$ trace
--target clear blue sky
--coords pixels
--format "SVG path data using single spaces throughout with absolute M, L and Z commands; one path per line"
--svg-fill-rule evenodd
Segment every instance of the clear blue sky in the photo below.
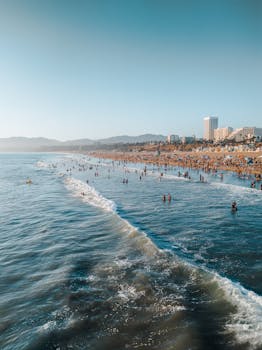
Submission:
M 0 0 L 0 137 L 19 136 L 43 136 L 62 140 L 81 138 L 100 138 L 124 134 L 133 135 L 153 133 L 203 136 L 203 116 L 214 115 L 219 117 L 219 126 L 255 126 L 262 127 L 262 0 L 118 0 Z

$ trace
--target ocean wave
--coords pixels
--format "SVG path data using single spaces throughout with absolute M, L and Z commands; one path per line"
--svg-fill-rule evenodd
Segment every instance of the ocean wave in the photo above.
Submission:
M 200 267 L 192 262 L 180 259 L 176 255 L 176 260 L 173 262 L 174 266 L 178 264 L 180 266 L 185 268 L 189 272 L 190 276 L 189 280 L 194 283 L 204 285 L 208 292 L 212 296 L 212 300 L 217 300 L 221 299 L 229 302 L 234 307 L 234 311 L 229 314 L 229 318 L 224 327 L 224 332 L 230 334 L 234 333 L 237 344 L 249 344 L 248 349 L 256 350 L 262 348 L 262 297 L 254 292 L 243 287 L 239 282 L 235 282 L 226 277 L 221 276 L 220 274 L 207 268 Z M 174 254 L 170 250 L 166 250 L 167 255 L 169 253 Z
M 125 301 L 135 300 L 141 297 L 141 296 L 145 296 L 145 291 L 138 291 L 134 286 L 125 284 L 120 284 L 119 288 L 118 293 L 119 298 Z
M 118 214 L 117 210 L 117 206 L 115 202 L 106 198 L 99 193 L 95 188 L 87 184 L 80 180 L 71 177 L 67 177 L 64 181 L 67 188 L 73 195 L 75 197 L 81 198 L 81 200 L 91 205 L 112 213 L 116 215 L 121 223 L 120 231 L 132 240 L 132 244 L 149 256 L 153 256 L 161 251 L 152 241 L 145 232 L 141 231 L 138 227 L 133 226 L 129 221 L 123 218 Z
M 223 290 L 226 297 L 229 302 L 237 308 L 237 312 L 232 315 L 230 320 L 226 326 L 228 331 L 232 331 L 235 333 L 237 341 L 240 343 L 250 343 L 252 349 L 256 349 L 258 346 L 262 346 L 262 297 L 258 295 L 254 292 L 246 289 L 238 283 L 235 283 L 227 278 L 221 276 L 217 274 L 215 274 L 212 280 L 216 281 Z
M 163 178 L 171 180 L 185 181 L 188 182 L 192 180 L 183 176 L 180 176 L 172 174 L 165 174 L 164 173 Z
M 67 177 L 65 180 L 65 184 L 68 189 L 72 192 L 75 197 L 81 198 L 84 202 L 88 203 L 93 206 L 100 208 L 106 211 L 115 213 L 116 211 L 116 206 L 115 202 L 104 197 L 93 187 L 87 184 L 80 180 L 71 177 Z
M 221 276 L 216 272 L 205 268 L 199 269 L 198 265 L 194 265 L 189 262 L 185 262 L 185 266 L 191 269 L 191 275 L 192 279 L 199 280 L 199 271 L 204 282 L 212 292 L 214 299 L 225 298 L 235 309 L 235 311 L 231 313 L 229 319 L 225 325 L 225 333 L 234 333 L 238 344 L 250 344 L 249 349 L 253 349 L 256 350 L 262 346 L 262 297 L 256 294 L 256 293 L 245 288 L 239 283 L 234 282 L 228 278 Z M 214 289 L 214 283 L 218 286 Z
M 42 168 L 49 168 L 50 166 L 50 164 L 44 161 L 37 161 L 36 166 Z
M 38 332 L 40 333 L 45 332 L 56 330 L 57 326 L 57 322 L 55 321 L 47 321 L 47 322 L 38 328 Z
M 225 332 L 234 333 L 238 343 L 242 344 L 246 343 L 250 343 L 250 349 L 255 349 L 262 345 L 262 297 L 225 277 L 223 277 L 214 271 L 206 270 L 200 267 L 181 260 L 180 264 L 189 266 L 192 271 L 192 275 L 201 273 L 202 278 L 204 275 L 200 271 L 207 273 L 206 283 L 214 285 L 214 281 L 217 286 L 214 291 L 216 297 L 220 295 L 219 291 L 221 291 L 223 296 L 230 304 L 234 306 L 236 311 L 230 314 L 230 318 L 225 326 Z M 92 205 L 115 214 L 121 224 L 120 230 L 130 239 L 128 244 L 129 248 L 134 248 L 138 249 L 148 257 L 153 257 L 160 253 L 165 254 L 162 250 L 157 247 L 146 233 L 141 231 L 119 215 L 117 212 L 116 204 L 112 201 L 104 197 L 92 187 L 79 180 L 69 177 L 65 181 L 67 187 L 75 196 Z M 136 299 L 143 296 L 140 290 L 138 291 L 133 285 L 121 284 L 117 294 L 122 301 Z M 122 260 L 116 260 L 114 270 L 118 268 L 129 268 L 131 263 L 127 259 Z M 254 190 L 233 185 L 230 185 L 244 190 L 253 193 Z M 84 191 L 85 195 L 80 194 Z
M 259 189 L 247 187 L 233 184 L 222 183 L 216 182 L 214 182 L 211 184 L 219 188 L 225 188 L 229 189 L 233 192 L 235 192 L 239 193 L 239 191 L 244 191 L 246 193 L 251 193 L 262 194 L 262 191 L 258 190 Z

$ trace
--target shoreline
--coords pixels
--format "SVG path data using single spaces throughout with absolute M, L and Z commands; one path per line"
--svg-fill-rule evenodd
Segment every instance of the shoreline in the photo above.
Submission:
M 128 152 L 118 151 L 98 151 L 86 152 L 90 155 L 97 158 L 108 159 L 126 162 L 155 164 L 158 166 L 176 166 L 184 168 L 198 169 L 206 172 L 229 171 L 234 172 L 240 176 L 249 175 L 253 175 L 257 181 L 261 181 L 262 177 L 262 152 L 207 152 L 192 152 L 180 151 L 168 152 L 164 151 L 157 155 L 155 151 L 142 150 L 144 151 L 132 150 Z

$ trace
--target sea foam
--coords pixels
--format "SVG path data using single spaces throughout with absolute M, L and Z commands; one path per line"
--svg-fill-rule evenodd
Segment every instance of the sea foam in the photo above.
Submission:
M 202 269 L 188 261 L 184 261 L 179 258 L 179 263 L 183 266 L 187 267 L 191 272 L 191 276 L 192 280 L 199 280 L 199 272 L 201 275 L 201 280 L 206 281 L 206 283 L 212 285 L 213 281 L 217 286 L 216 291 L 222 291 L 224 297 L 230 304 L 234 306 L 236 311 L 231 314 L 229 319 L 225 325 L 225 332 L 234 333 L 237 344 L 249 344 L 249 349 L 256 350 L 262 348 L 262 297 L 254 292 L 247 289 L 240 284 L 233 281 L 228 278 L 222 276 L 216 272 L 205 268 Z M 214 297 L 215 298 L 219 297 L 217 293 Z
M 217 273 L 208 269 L 202 269 L 207 274 L 205 278 L 208 284 L 215 282 L 219 288 L 215 290 L 221 290 L 225 298 L 235 307 L 236 311 L 231 314 L 229 319 L 225 325 L 225 332 L 234 333 L 238 344 L 250 344 L 248 349 L 252 349 L 256 350 L 262 346 L 262 297 L 257 294 L 256 293 L 245 288 L 239 283 L 234 282 L 228 278 L 224 277 Z M 185 265 L 192 269 L 192 276 L 198 276 L 198 267 L 186 261 Z
M 88 203 L 93 206 L 100 208 L 106 211 L 115 213 L 116 211 L 116 206 L 115 202 L 104 197 L 93 187 L 77 179 L 69 177 L 68 176 L 65 180 L 65 184 L 68 189 L 72 192 L 73 196 L 81 198 L 84 202 Z
M 214 278 L 219 284 L 222 288 L 226 297 L 230 302 L 233 305 L 237 308 L 237 312 L 231 316 L 231 320 L 227 323 L 227 327 L 229 331 L 234 331 L 236 338 L 239 343 L 250 343 L 251 349 L 255 349 L 260 346 L 262 346 L 262 297 L 258 295 L 254 292 L 246 289 L 238 283 L 233 282 L 227 278 L 219 276 L 217 273 Z
M 93 187 L 87 184 L 80 180 L 71 177 L 67 177 L 64 181 L 67 188 L 73 195 L 75 197 L 81 198 L 82 200 L 90 205 L 97 207 L 105 211 L 113 213 L 120 220 L 122 224 L 121 231 L 129 237 L 135 245 L 147 255 L 149 256 L 153 256 L 161 251 L 156 246 L 148 236 L 145 232 L 141 231 L 138 227 L 133 226 L 129 221 L 121 217 L 117 212 L 117 207 L 115 202 L 106 198 L 101 194 Z
M 36 166 L 42 168 L 49 168 L 50 166 L 50 164 L 44 161 L 37 161 Z
M 229 279 L 221 276 L 215 272 L 207 271 L 211 276 L 211 280 L 217 283 L 219 289 L 221 289 L 227 300 L 238 310 L 230 316 L 230 320 L 227 322 L 225 331 L 234 332 L 238 343 L 250 343 L 250 349 L 256 349 L 262 345 L 262 297 L 253 292 L 246 289 L 238 283 L 235 283 Z M 116 205 L 114 202 L 104 197 L 94 188 L 83 182 L 74 178 L 68 177 L 65 181 L 67 188 L 72 192 L 74 196 L 81 198 L 85 202 L 109 212 L 115 213 L 116 215 L 124 224 L 123 230 L 138 248 L 148 255 L 153 256 L 157 251 L 160 252 L 161 250 L 157 248 L 149 237 L 120 216 L 118 215 Z M 137 297 L 135 289 L 121 287 L 117 295 L 123 299 L 127 299 Z M 234 189 L 238 187 L 246 192 L 251 193 L 250 189 L 232 185 Z M 193 265 L 189 264 L 193 270 L 197 270 Z M 80 194 L 85 192 L 85 195 Z

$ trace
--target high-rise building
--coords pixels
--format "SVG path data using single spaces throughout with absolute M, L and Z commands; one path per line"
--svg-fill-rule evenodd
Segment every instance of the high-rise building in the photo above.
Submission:
M 218 128 L 218 117 L 213 117 L 209 116 L 204 118 L 204 139 L 207 140 L 214 140 L 214 130 Z

